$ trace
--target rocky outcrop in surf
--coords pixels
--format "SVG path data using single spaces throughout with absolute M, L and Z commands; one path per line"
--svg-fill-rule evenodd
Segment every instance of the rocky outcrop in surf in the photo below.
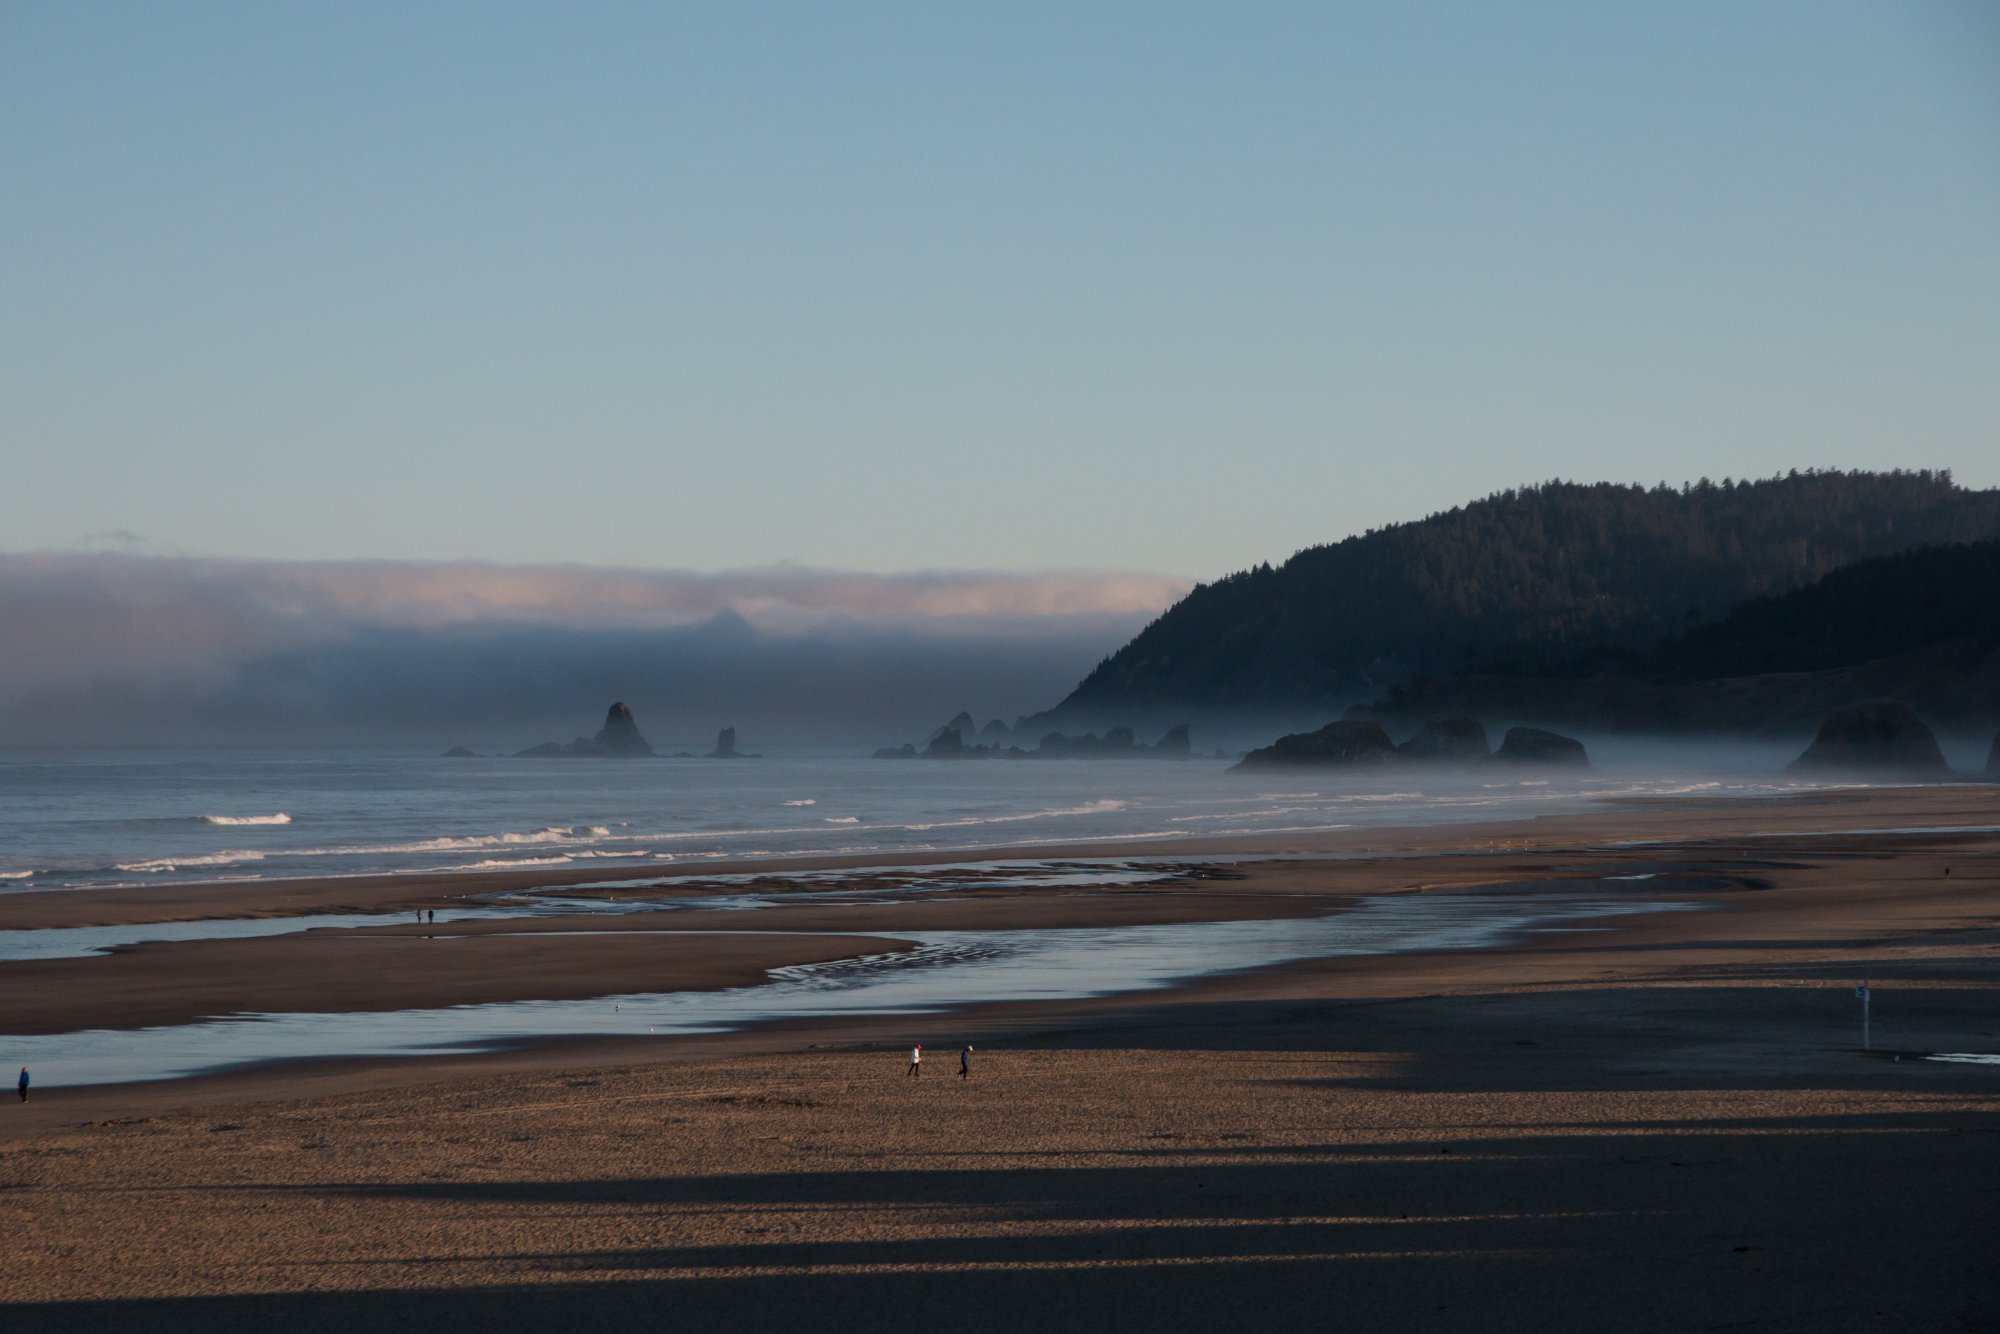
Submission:
M 1532 727 L 1511 727 L 1498 751 L 1490 751 L 1485 725 L 1471 718 L 1449 718 L 1426 723 L 1422 730 L 1397 745 L 1379 722 L 1349 709 L 1348 715 L 1313 732 L 1284 735 L 1271 745 L 1249 752 L 1235 769 L 1253 770 L 1292 767 L 1361 768 L 1388 765 L 1416 765 L 1445 768 L 1478 764 L 1511 763 L 1545 766 L 1590 767 L 1583 745 L 1571 738 Z
M 1490 756 L 1488 762 L 1543 766 L 1590 768 L 1587 753 L 1581 742 L 1561 734 L 1534 727 L 1513 727 L 1508 730 L 1499 749 Z
M 610 706 L 603 726 L 593 738 L 578 738 L 568 744 L 549 742 L 516 752 L 516 757 L 535 758 L 576 757 L 627 758 L 651 757 L 655 752 L 638 729 L 631 709 L 621 701 Z
M 1812 744 L 1785 770 L 1789 773 L 1835 772 L 1885 774 L 1912 777 L 1942 776 L 1951 772 L 1930 729 L 1908 706 L 1896 701 L 1871 701 L 1835 710 L 1826 716 Z
M 717 759 L 732 759 L 763 758 L 759 755 L 745 754 L 737 749 L 737 733 L 735 728 L 727 727 L 719 730 L 715 749 L 704 758 Z
M 1399 758 L 1397 748 L 1379 725 L 1369 722 L 1344 719 L 1329 723 L 1315 732 L 1292 734 L 1281 737 L 1270 746 L 1250 751 L 1234 769 L 1243 770 L 1301 767 L 1370 767 L 1394 762 Z

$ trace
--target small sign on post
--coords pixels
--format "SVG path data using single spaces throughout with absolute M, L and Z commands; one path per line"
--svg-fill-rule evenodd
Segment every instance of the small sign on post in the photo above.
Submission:
M 1865 982 L 1857 986 L 1856 995 L 1862 1005 L 1863 1029 L 1863 1040 L 1864 1050 L 1871 1050 L 1870 1019 L 1870 998 L 1869 987 Z

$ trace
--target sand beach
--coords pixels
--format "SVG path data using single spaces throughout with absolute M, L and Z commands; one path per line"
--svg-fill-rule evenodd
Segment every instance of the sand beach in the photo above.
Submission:
M 1283 1320 L 1412 1329 L 1981 1329 L 2000 1317 L 1990 1239 L 2000 1218 L 2000 1066 L 1930 1058 L 2000 1051 L 2000 787 L 1964 785 L 1736 801 L 1655 800 L 1537 821 L 1184 842 L 1133 882 L 1012 885 L 981 862 L 943 890 L 912 890 L 951 859 L 730 866 L 730 889 L 764 894 L 755 912 L 662 908 L 418 925 L 413 914 L 519 886 L 494 876 L 398 877 L 240 886 L 13 895 L 0 904 L 0 931 L 258 914 L 411 912 L 413 920 L 358 929 L 158 943 L 0 965 L 0 1004 L 10 1034 L 129 1029 L 247 1011 L 372 1010 L 743 987 L 773 967 L 896 954 L 931 934 L 1308 921 L 1400 901 L 1614 903 L 1616 916 L 1552 919 L 1487 947 L 1305 957 L 1112 994 L 982 1002 L 924 1014 L 849 1014 L 674 1036 L 577 1036 L 433 1057 L 291 1061 L 172 1081 L 39 1087 L 0 1117 L 0 1234 L 6 1237 L 4 1316 L 31 1328 L 580 1328 L 662 1321 L 693 1327 L 1242 1328 Z M 1115 846 L 1010 849 L 1008 860 L 1130 858 Z M 1860 982 L 1871 987 L 1871 1050 L 1861 1047 Z M 914 1040 L 932 1053 L 919 1080 L 903 1073 Z M 711 866 L 668 888 L 699 899 Z

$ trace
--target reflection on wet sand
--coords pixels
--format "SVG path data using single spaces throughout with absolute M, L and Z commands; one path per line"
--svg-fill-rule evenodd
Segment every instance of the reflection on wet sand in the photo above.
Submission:
M 1305 958 L 1490 947 L 1521 935 L 1634 913 L 1672 911 L 1694 906 L 1625 892 L 1606 894 L 1602 882 L 1582 882 L 1567 891 L 1542 892 L 1517 884 L 1495 893 L 1439 893 L 1369 897 L 1340 912 L 1312 917 L 1086 928 L 894 932 L 915 949 L 771 970 L 764 984 L 720 990 L 622 994 L 587 1000 L 538 1000 L 368 1013 L 298 1013 L 245 1015 L 169 1027 L 50 1034 L 7 1039 L 8 1059 L 32 1065 L 48 1083 L 84 1084 L 181 1077 L 244 1064 L 317 1058 L 440 1055 L 557 1038 L 695 1034 L 794 1020 L 873 1014 L 929 1014 L 977 1003 L 1064 1000 L 1159 988 L 1192 978 L 1264 967 Z

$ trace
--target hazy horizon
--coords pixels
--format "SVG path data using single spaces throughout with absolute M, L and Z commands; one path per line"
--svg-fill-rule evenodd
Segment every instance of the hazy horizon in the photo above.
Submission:
M 341 5 L 23 0 L 0 11 L 0 165 L 10 192 L 0 216 L 0 456 L 0 742 L 370 738 L 503 748 L 577 735 L 624 697 L 659 744 L 703 749 L 716 728 L 849 744 L 910 739 L 961 708 L 1006 718 L 1047 708 L 1193 583 L 1554 477 L 1650 484 L 1822 468 L 1949 468 L 1968 487 L 2000 486 L 1999 324 L 2000 17 L 1976 0 L 1887 7 L 1853 0 L 1605 8 L 1558 0 L 1394 6 L 1131 4 L 950 10 L 894 5 Z
M 934 726 L 964 707 L 1009 718 L 1052 706 L 1087 670 L 1186 590 L 1186 581 L 1137 574 L 941 572 L 887 576 L 783 567 L 716 574 L 473 563 L 218 561 L 115 553 L 1 555 L 0 744 L 398 743 L 511 749 L 595 732 L 611 699 L 628 701 L 656 748 L 709 748 L 719 727 L 736 726 L 749 750 L 762 743 L 882 744 Z

